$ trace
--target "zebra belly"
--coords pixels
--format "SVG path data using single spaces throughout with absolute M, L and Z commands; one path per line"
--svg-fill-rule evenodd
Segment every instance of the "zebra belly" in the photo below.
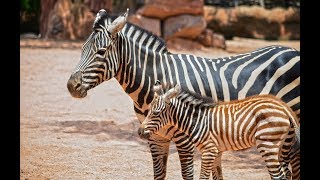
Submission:
M 244 142 L 242 137 L 240 137 L 239 140 L 232 141 L 228 141 L 220 139 L 218 141 L 217 147 L 219 151 L 223 152 L 224 151 L 234 151 L 247 149 L 256 145 L 256 141 L 254 140 L 249 141 L 246 143 Z

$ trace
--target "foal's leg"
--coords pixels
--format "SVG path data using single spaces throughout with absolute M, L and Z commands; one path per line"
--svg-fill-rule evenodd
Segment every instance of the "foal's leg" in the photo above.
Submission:
M 280 160 L 282 160 L 284 161 L 284 165 L 286 176 L 289 180 L 292 177 L 293 180 L 299 180 L 300 178 L 300 143 L 301 142 L 297 141 L 297 136 L 300 136 L 300 134 L 295 134 L 295 130 L 292 124 L 291 125 L 290 130 L 282 146 L 281 145 L 280 156 Z M 289 163 L 291 166 L 291 171 L 289 169 Z
M 212 175 L 214 177 L 219 180 L 223 180 L 223 176 L 222 171 L 221 162 L 222 152 L 219 152 L 217 157 L 216 158 L 214 162 L 214 167 L 217 168 L 213 170 Z M 216 171 L 216 175 L 214 174 Z M 214 179 L 216 179 L 214 178 L 212 178 Z
M 173 140 L 176 144 L 180 160 L 183 179 L 187 180 L 188 179 L 193 179 L 193 162 L 194 150 L 194 145 L 188 136 L 184 133 L 173 129 L 173 131 L 168 132 L 169 129 L 163 128 L 159 130 L 158 134 L 162 134 L 161 135 L 166 138 L 162 138 L 159 135 L 155 134 L 149 138 L 149 143 L 151 150 L 152 155 L 154 164 L 154 179 L 165 179 L 166 174 L 167 162 L 169 150 L 170 140 L 167 139 Z
M 166 176 L 167 164 L 168 157 L 169 153 L 169 149 L 170 141 L 171 137 L 165 137 L 160 135 L 154 134 L 153 134 L 148 141 L 149 146 L 152 157 L 153 162 L 153 166 L 154 180 L 164 180 Z M 139 112 L 138 111 L 139 108 L 134 108 L 137 117 L 140 122 L 140 123 L 144 121 L 145 117 L 144 115 Z M 136 106 L 136 104 L 133 105 Z
M 215 177 L 212 178 L 216 179 L 219 178 L 216 176 L 220 173 L 217 172 L 217 168 L 215 165 L 215 160 L 218 155 L 219 152 L 217 148 L 211 145 L 208 145 L 208 146 L 201 148 L 202 157 L 201 158 L 201 168 L 200 179 L 209 179 L 211 171 Z
M 182 176 L 184 180 L 193 180 L 194 174 L 194 166 L 193 161 L 194 153 L 195 149 L 194 144 L 188 136 L 182 132 L 178 131 L 175 131 L 173 136 L 172 141 L 174 141 L 178 152 L 181 165 L 181 170 Z
M 168 157 L 169 153 L 169 147 L 171 138 L 177 145 L 178 143 L 177 148 L 180 159 L 182 172 L 182 176 L 185 180 L 188 179 L 193 179 L 193 164 L 194 146 L 190 139 L 186 134 L 178 131 L 174 128 L 168 131 L 169 130 L 165 128 L 161 128 L 158 133 L 153 135 L 149 138 L 148 142 L 152 156 L 153 162 L 154 180 L 164 180 L 166 176 L 167 164 Z M 145 116 L 141 115 L 137 112 L 135 112 L 140 122 L 143 122 Z M 185 143 L 181 142 L 185 140 Z
M 284 172 L 283 162 L 280 162 L 279 157 L 279 152 L 280 148 L 279 147 L 280 143 L 278 142 L 262 142 L 260 143 L 258 142 L 257 148 L 264 160 L 268 169 L 271 179 L 286 179 L 286 175 Z
M 168 157 L 169 151 L 170 140 L 167 139 L 155 134 L 151 135 L 148 141 L 148 142 L 152 156 L 153 162 L 154 179 L 157 180 L 164 180 L 166 176 L 167 164 Z
M 300 180 L 300 149 L 298 150 L 291 155 L 290 159 L 290 163 L 292 170 L 292 179 L 295 180 Z
M 294 141 L 295 139 L 295 141 L 292 146 L 290 150 L 290 163 L 292 171 L 292 179 L 295 180 L 299 180 L 300 178 L 300 141 L 301 140 L 297 141 L 297 136 L 299 136 L 299 140 L 300 138 L 300 133 L 299 135 L 296 135 Z

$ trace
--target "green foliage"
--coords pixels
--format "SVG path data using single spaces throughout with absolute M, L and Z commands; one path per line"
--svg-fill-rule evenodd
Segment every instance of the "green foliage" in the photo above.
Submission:
M 40 11 L 40 0 L 20 0 L 21 6 L 21 11 L 24 11 L 30 13 L 35 12 L 35 13 Z
M 28 32 L 32 32 L 39 33 L 39 26 L 40 8 L 41 8 L 40 4 L 40 0 L 20 0 L 21 5 L 20 12 L 20 33 Z

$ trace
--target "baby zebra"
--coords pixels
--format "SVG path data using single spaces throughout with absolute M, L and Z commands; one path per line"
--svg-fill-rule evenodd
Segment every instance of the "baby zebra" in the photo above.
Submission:
M 188 135 L 202 154 L 200 179 L 209 179 L 211 172 L 213 179 L 218 179 L 219 175 L 215 166 L 215 159 L 219 153 L 229 150 L 240 150 L 255 146 L 263 157 L 269 172 L 271 179 L 291 179 L 291 173 L 289 167 L 290 158 L 295 158 L 294 164 L 291 168 L 300 168 L 300 158 L 291 156 L 299 155 L 300 149 L 300 136 L 298 123 L 298 119 L 292 110 L 284 102 L 272 95 L 260 95 L 252 96 L 242 100 L 238 100 L 227 102 L 215 102 L 210 99 L 206 99 L 190 92 L 181 90 L 180 86 L 176 85 L 175 87 L 171 88 L 160 85 L 154 85 L 155 96 L 151 104 L 149 113 L 144 121 L 141 125 L 138 132 L 141 138 L 148 139 L 151 134 L 155 133 L 161 128 L 166 125 L 171 125 L 176 127 Z M 299 174 L 292 177 L 299 179 Z

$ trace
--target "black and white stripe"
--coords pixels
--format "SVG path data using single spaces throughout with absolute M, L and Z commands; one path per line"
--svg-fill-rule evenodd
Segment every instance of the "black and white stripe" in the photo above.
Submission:
M 258 49 L 254 51 L 234 56 L 212 59 L 186 54 L 173 54 L 168 51 L 163 40 L 149 32 L 129 23 L 125 23 L 116 34 L 110 32 L 107 27 L 117 25 L 116 20 L 112 21 L 104 11 L 99 11 L 94 26 L 94 30 L 83 46 L 80 60 L 68 82 L 68 88 L 71 94 L 76 97 L 84 97 L 87 91 L 101 83 L 115 77 L 125 91 L 132 99 L 134 103 L 134 110 L 141 123 L 149 111 L 149 105 L 153 98 L 151 91 L 154 82 L 158 79 L 165 83 L 177 84 L 195 93 L 223 101 L 241 99 L 256 94 L 273 94 L 282 98 L 299 116 L 300 110 L 300 53 L 296 49 L 279 46 L 270 46 Z M 193 145 L 188 137 L 182 132 L 173 127 L 161 130 L 162 136 L 155 135 L 149 142 L 154 162 L 155 179 L 161 179 L 165 178 L 166 167 L 165 167 L 170 139 L 175 142 L 181 159 L 183 178 L 188 179 L 193 178 Z M 77 81 L 75 88 L 70 85 L 75 79 L 81 79 L 81 84 Z
M 228 102 L 205 102 L 202 98 L 198 98 L 187 92 L 181 91 L 179 86 L 172 88 L 163 88 L 159 85 L 155 87 L 156 94 L 151 104 L 150 110 L 146 118 L 141 125 L 138 132 L 142 138 L 148 138 L 164 126 L 169 125 L 174 126 L 181 131 L 187 134 L 202 154 L 201 170 L 200 179 L 208 179 L 213 170 L 213 179 L 218 179 L 219 175 L 214 167 L 215 159 L 221 152 L 232 150 L 240 150 L 255 146 L 258 150 L 264 159 L 272 179 L 291 179 L 291 174 L 289 167 L 289 163 L 293 163 L 291 166 L 297 174 L 294 174 L 293 179 L 299 179 L 299 166 L 300 161 L 299 157 L 300 147 L 300 137 L 298 119 L 289 106 L 274 96 L 268 95 L 256 95 L 240 100 L 235 100 Z

